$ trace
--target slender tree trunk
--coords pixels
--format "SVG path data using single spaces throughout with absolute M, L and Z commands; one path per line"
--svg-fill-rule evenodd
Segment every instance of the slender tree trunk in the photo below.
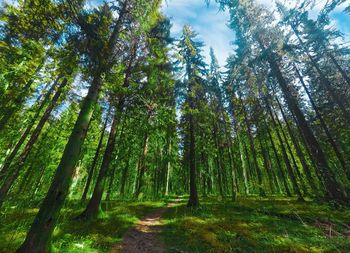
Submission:
M 81 147 L 85 139 L 87 129 L 99 95 L 101 84 L 101 79 L 99 74 L 92 82 L 87 95 L 83 102 L 82 107 L 80 112 L 61 159 L 48 192 L 37 215 L 36 216 L 24 242 L 17 251 L 19 253 L 42 253 L 51 252 L 51 237 L 54 229 L 61 209 L 67 196 L 74 171 L 75 166 L 79 158 Z
M 216 158 L 217 164 L 218 182 L 220 196 L 221 196 L 224 200 L 225 196 L 223 188 L 223 163 L 221 153 L 222 155 L 222 151 L 219 146 L 218 133 L 216 122 L 214 122 L 213 125 L 213 138 L 215 142 L 217 154 Z
M 110 201 L 111 193 L 112 193 L 112 189 L 114 181 L 116 169 L 116 167 L 115 165 L 111 171 L 110 170 L 109 177 L 109 182 L 106 197 L 106 201 Z M 122 138 L 124 134 L 124 125 L 126 124 L 123 124 L 118 140 L 119 144 L 120 143 Z M 116 156 L 115 160 L 118 160 L 118 154 L 117 157 Z
M 287 128 L 288 131 L 293 143 L 296 150 L 298 156 L 301 162 L 303 170 L 305 174 L 309 184 L 311 187 L 313 192 L 316 194 L 318 193 L 317 189 L 318 189 L 312 177 L 311 171 L 308 165 L 307 164 L 304 154 L 302 151 L 300 146 L 294 134 L 286 116 L 280 103 L 278 99 L 279 98 L 276 98 L 279 108 L 282 114 L 282 116 L 286 124 Z
M 282 153 L 288 173 L 291 179 L 293 187 L 295 192 L 298 196 L 300 200 L 303 200 L 303 197 L 300 190 L 292 167 L 284 145 L 284 142 L 278 129 L 278 127 L 275 119 L 273 113 L 271 106 L 270 107 L 269 102 L 266 97 L 266 106 L 270 115 L 271 121 L 272 119 L 273 126 L 276 132 L 281 148 Z
M 136 186 L 134 195 L 137 199 L 138 198 L 142 188 L 143 184 L 143 178 L 146 168 L 145 161 L 148 151 L 149 135 L 147 131 L 144 135 L 141 153 L 140 152 L 140 157 L 138 163 L 138 167 L 137 172 L 138 170 L 136 181 Z
M 342 99 L 333 88 L 333 87 L 329 80 L 320 68 L 319 66 L 312 56 L 302 40 L 299 33 L 296 29 L 295 26 L 291 26 L 299 41 L 303 49 L 310 61 L 313 67 L 316 71 L 318 74 L 320 78 L 321 84 L 328 92 L 332 98 L 334 102 L 338 105 L 344 116 L 344 117 L 349 125 L 350 123 L 350 114 L 347 110 L 347 106 L 344 104 Z
M 266 172 L 268 176 L 268 180 L 271 193 L 274 193 L 273 181 L 271 168 L 271 164 L 266 153 L 266 146 L 264 146 L 262 141 L 262 137 L 260 133 L 259 132 L 257 137 L 260 145 L 260 149 L 263 157 L 264 165 Z
M 31 167 L 34 165 L 30 165 L 27 170 L 23 176 L 23 177 L 16 193 L 17 196 L 21 196 L 24 190 L 31 180 L 33 176 L 35 170 Z
M 190 177 L 190 197 L 188 202 L 188 206 L 191 207 L 197 207 L 199 204 L 196 182 L 196 172 L 195 151 L 195 133 L 194 126 L 193 117 L 192 113 L 190 113 L 189 118 L 189 132 L 190 138 L 189 157 Z
M 307 194 L 307 190 L 302 179 L 302 177 L 299 171 L 297 163 L 292 149 L 289 143 L 287 136 L 279 119 L 275 111 L 275 121 L 276 121 L 282 135 L 284 142 L 285 143 L 291 159 L 293 164 L 294 170 L 293 172 L 295 179 L 299 178 L 300 184 L 304 194 Z M 298 187 L 300 192 L 301 192 L 299 186 Z M 294 173 L 294 171 L 296 173 L 296 177 Z M 296 179 L 296 183 L 298 184 L 298 182 Z M 301 199 L 300 197 L 299 195 L 299 199 Z M 276 131 L 278 131 L 277 128 Z
M 263 144 L 266 149 L 267 147 L 266 157 L 267 155 L 268 163 L 269 163 L 268 166 L 270 170 L 271 177 L 273 182 L 274 188 L 276 191 L 276 192 L 281 193 L 281 189 L 280 184 L 277 178 L 275 171 L 272 166 L 272 157 L 270 153 L 271 149 L 270 149 L 266 139 L 263 139 Z M 276 193 L 275 192 L 271 192 L 274 193 Z
M 255 168 L 257 175 L 258 183 L 259 195 L 262 196 L 266 196 L 266 194 L 263 188 L 263 184 L 262 175 L 259 165 L 257 161 L 257 155 L 253 137 L 251 132 L 250 123 L 248 119 L 247 111 L 246 110 L 242 99 L 240 95 L 239 94 L 239 99 L 241 103 L 242 108 L 245 122 L 246 123 L 247 131 L 247 135 L 249 139 L 250 146 L 250 150 L 252 154 Z
M 287 179 L 280 161 L 279 155 L 274 141 L 273 138 L 270 128 L 267 124 L 266 120 L 265 119 L 265 124 L 267 128 L 267 130 L 271 144 L 275 157 L 276 160 L 279 173 L 287 195 L 289 197 L 291 197 L 291 193 L 289 188 L 288 185 Z
M 226 140 L 229 146 L 228 147 L 229 163 L 231 170 L 231 183 L 232 197 L 232 201 L 235 201 L 237 196 L 237 176 L 234 164 L 234 161 L 232 153 L 232 148 L 233 144 L 232 141 L 231 136 L 226 126 L 227 123 L 225 119 L 225 116 L 222 112 L 222 116 L 224 121 L 224 128 Z
M 112 190 L 115 176 L 116 168 L 116 166 L 114 166 L 113 169 L 112 169 L 110 174 L 108 187 L 105 200 L 108 201 L 112 200 L 111 199 Z
M 189 158 L 190 180 L 190 195 L 189 200 L 187 206 L 190 207 L 195 207 L 199 206 L 199 202 L 196 181 L 196 148 L 195 131 L 195 127 L 192 110 L 196 109 L 195 108 L 194 97 L 193 92 L 192 79 L 191 74 L 192 70 L 187 70 L 188 74 L 189 85 L 188 90 L 188 101 L 191 112 L 188 113 L 189 127 Z
M 105 188 L 106 180 L 111 161 L 113 156 L 113 152 L 115 149 L 115 144 L 116 140 L 117 130 L 122 112 L 123 111 L 124 99 L 121 97 L 115 110 L 112 124 L 107 144 L 106 149 L 105 149 L 101 166 L 96 182 L 92 196 L 85 210 L 77 217 L 80 219 L 93 219 L 97 218 L 100 212 L 100 207 L 103 193 Z
M 110 116 L 111 108 L 113 106 L 109 106 L 108 112 L 105 119 L 101 132 L 98 145 L 96 149 L 94 157 L 91 165 L 89 169 L 88 174 L 87 180 L 85 185 L 81 200 L 81 202 L 85 202 L 87 196 L 93 176 L 94 172 L 98 162 L 98 158 L 99 158 L 102 147 L 106 129 L 108 121 Z
M 341 152 L 328 127 L 322 116 L 320 111 L 313 99 L 310 92 L 307 87 L 301 74 L 296 65 L 294 63 L 294 68 L 303 87 L 316 114 L 317 119 L 320 121 L 321 126 L 326 134 L 328 141 L 333 149 L 348 179 L 349 181 L 350 179 L 350 167 L 349 165 L 344 158 Z
M 306 120 L 304 115 L 300 109 L 295 97 L 291 94 L 290 89 L 276 61 L 275 60 L 276 56 L 268 48 L 267 55 L 267 59 L 273 73 L 277 79 L 279 83 L 286 100 L 287 104 L 289 108 L 294 114 L 302 131 L 307 143 L 311 153 L 315 160 L 318 168 L 321 174 L 326 187 L 327 199 L 334 199 L 340 201 L 346 201 L 346 198 L 342 189 L 336 179 L 333 173 L 329 168 L 327 160 L 321 147 L 313 133 L 310 128 Z M 259 41 L 261 47 L 265 52 L 266 50 L 265 46 Z
M 131 157 L 132 152 L 130 147 L 127 154 L 127 160 L 125 165 L 122 171 L 121 183 L 120 188 L 120 195 L 124 195 L 125 193 L 125 187 L 127 180 L 129 168 Z
M 170 180 L 171 174 L 171 166 L 170 157 L 172 149 L 172 141 L 169 136 L 169 141 L 167 153 L 168 157 L 167 165 L 166 176 L 166 182 L 165 191 L 165 195 L 166 197 L 169 193 Z
M 6 175 L 13 161 L 21 147 L 29 135 L 32 129 L 35 124 L 35 122 L 40 115 L 41 112 L 49 100 L 51 95 L 54 91 L 60 78 L 61 77 L 58 77 L 53 84 L 49 90 L 46 94 L 44 99 L 40 104 L 38 109 L 37 107 L 36 113 L 32 118 L 29 123 L 25 130 L 16 144 L 11 152 L 6 159 L 4 164 L 1 169 L 0 180 L 4 178 Z
M 21 171 L 28 156 L 40 134 L 52 111 L 55 107 L 63 91 L 63 90 L 67 83 L 67 79 L 64 79 L 60 85 L 51 102 L 46 109 L 44 113 L 33 132 L 28 142 L 20 155 L 17 160 L 12 171 L 10 171 L 9 176 L 7 176 L 5 181 L 0 189 L 0 209 L 11 187 L 20 174 Z
M 242 138 L 238 137 L 239 138 L 241 153 L 241 159 L 243 170 L 244 186 L 245 194 L 248 195 L 250 194 L 250 188 L 249 184 L 248 171 L 252 170 L 251 169 L 249 156 L 248 155 L 248 151 L 245 143 L 243 139 L 242 141 Z
M 38 192 L 40 187 L 41 187 L 45 170 L 44 166 L 43 168 L 40 168 L 39 175 L 37 179 L 33 188 L 31 188 L 31 195 L 30 199 L 35 199 L 35 196 L 37 192 Z

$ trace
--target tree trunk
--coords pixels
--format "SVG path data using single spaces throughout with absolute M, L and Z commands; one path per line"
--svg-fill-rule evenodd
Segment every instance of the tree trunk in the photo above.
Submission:
M 28 142 L 20 155 L 17 159 L 16 163 L 14 166 L 13 170 L 8 173 L 11 174 L 7 177 L 0 189 L 0 209 L 9 191 L 13 184 L 20 174 L 21 171 L 28 156 L 40 134 L 52 111 L 55 107 L 63 91 L 63 90 L 67 83 L 67 79 L 65 78 L 60 85 L 52 100 L 49 105 L 46 109 L 44 113 L 33 132 Z
M 260 145 L 260 149 L 263 157 L 264 165 L 266 172 L 268 176 L 269 187 L 272 194 L 275 192 L 273 184 L 273 181 L 271 168 L 271 164 L 268 158 L 268 154 L 266 153 L 266 149 L 267 147 L 263 145 L 261 133 L 258 133 L 257 137 Z
M 259 195 L 263 197 L 267 195 L 266 194 L 263 188 L 263 184 L 262 175 L 257 159 L 257 155 L 253 137 L 251 132 L 250 123 L 248 119 L 247 111 L 246 110 L 242 99 L 240 95 L 239 94 L 239 99 L 241 103 L 242 111 L 243 109 L 243 114 L 247 129 L 247 135 L 249 139 L 250 146 L 250 150 L 252 154 L 254 163 L 254 165 L 257 175 L 258 183 Z
M 294 114 L 296 118 L 310 149 L 310 151 L 316 162 L 319 170 L 325 183 L 326 190 L 328 199 L 334 199 L 340 201 L 347 201 L 343 191 L 339 185 L 333 173 L 330 169 L 326 158 L 316 138 L 310 128 L 306 120 L 304 115 L 300 109 L 298 104 L 295 98 L 291 93 L 288 85 L 286 80 L 283 76 L 281 71 L 275 59 L 275 55 L 268 49 L 267 55 L 267 59 L 273 73 L 277 79 L 279 83 L 286 100 L 287 104 L 289 108 Z M 265 46 L 260 42 L 259 44 L 264 51 L 266 51 Z
M 137 170 L 137 174 L 135 191 L 134 195 L 137 199 L 139 196 L 139 195 L 141 192 L 143 180 L 143 176 L 145 172 L 146 169 L 145 160 L 146 157 L 148 152 L 148 148 L 149 136 L 147 131 L 144 135 L 141 153 L 140 152 L 140 157 L 138 163 Z
M 111 161 L 112 161 L 113 153 L 115 146 L 117 131 L 117 127 L 118 127 L 124 103 L 124 99 L 120 98 L 114 114 L 113 120 L 108 140 L 106 148 L 104 153 L 102 162 L 101 166 L 96 182 L 92 196 L 85 210 L 77 217 L 80 219 L 95 219 L 98 217 L 100 210 L 100 206 L 102 198 L 103 193 L 105 188 L 106 180 Z
M 291 179 L 294 190 L 300 200 L 303 200 L 303 198 L 300 190 L 292 167 L 284 145 L 284 142 L 278 129 L 275 118 L 274 117 L 272 109 L 267 98 L 265 99 L 266 103 L 266 106 L 269 112 L 272 122 L 274 128 L 277 135 L 278 139 L 280 143 L 282 153 L 288 173 Z
M 13 161 L 16 156 L 22 145 L 30 134 L 30 132 L 35 124 L 35 122 L 40 115 L 41 112 L 44 107 L 48 102 L 52 93 L 53 93 L 55 89 L 60 78 L 59 76 L 52 85 L 48 92 L 45 95 L 45 96 L 44 100 L 40 103 L 39 108 L 37 108 L 36 113 L 31 119 L 25 130 L 16 144 L 11 152 L 5 160 L 4 164 L 1 169 L 0 180 L 2 180 L 6 175 Z M 40 98 L 37 100 L 40 101 Z
M 281 179 L 285 189 L 286 193 L 288 197 L 291 197 L 291 193 L 289 188 L 288 185 L 287 179 L 282 167 L 277 149 L 274 141 L 273 138 L 270 128 L 267 123 L 265 119 L 264 121 L 267 128 L 268 133 L 271 144 L 276 160 L 279 173 Z
M 190 137 L 189 154 L 189 158 L 190 178 L 190 195 L 189 200 L 187 206 L 190 207 L 195 207 L 199 206 L 199 202 L 196 183 L 196 176 L 195 145 L 195 131 L 194 126 L 193 117 L 192 113 L 189 113 L 189 133 Z M 193 104 L 191 107 L 192 102 L 190 102 L 190 108 L 194 110 L 194 108 Z
M 129 148 L 127 157 L 127 161 L 125 167 L 123 168 L 121 180 L 120 193 L 120 195 L 124 195 L 125 193 L 125 188 L 126 182 L 128 175 L 129 166 L 131 158 L 130 155 L 131 157 L 131 148 Z
M 172 149 L 172 142 L 169 136 L 169 141 L 167 153 L 168 157 L 167 165 L 166 176 L 166 182 L 165 191 L 165 195 L 166 197 L 169 193 L 170 178 L 171 174 L 171 166 L 170 157 Z
M 224 200 L 225 196 L 223 188 L 223 163 L 221 153 L 222 155 L 222 151 L 219 146 L 218 133 L 216 122 L 213 122 L 213 140 L 214 138 L 217 153 L 216 160 L 217 164 L 218 182 L 220 196 L 221 196 Z
M 348 163 L 345 160 L 341 152 L 338 147 L 338 145 L 334 139 L 326 123 L 323 118 L 319 109 L 313 99 L 310 92 L 307 87 L 301 74 L 296 65 L 294 63 L 294 68 L 303 87 L 306 93 L 315 112 L 317 118 L 320 122 L 321 126 L 326 134 L 327 138 L 337 157 L 349 181 L 350 179 L 350 167 Z
M 19 253 L 42 253 L 51 252 L 51 237 L 54 229 L 61 209 L 67 196 L 74 171 L 75 166 L 79 158 L 81 146 L 82 146 L 86 136 L 88 126 L 94 110 L 99 94 L 101 86 L 101 79 L 99 74 L 92 82 L 87 95 L 83 102 L 82 107 L 61 159 L 48 192 L 37 215 L 36 216 L 24 242 L 17 251 Z
M 293 173 L 295 178 L 295 180 L 298 176 L 300 184 L 304 194 L 307 194 L 307 190 L 304 183 L 297 164 L 295 158 L 293 151 L 289 143 L 287 136 L 279 119 L 275 111 L 274 116 L 275 114 L 275 119 L 277 123 L 282 134 L 283 139 L 288 151 L 293 164 L 294 169 Z M 296 173 L 296 177 L 294 173 L 294 171 Z M 299 199 L 303 199 L 300 197 L 299 195 Z M 298 183 L 298 181 L 296 180 L 297 185 Z M 299 190 L 300 192 L 300 188 L 298 186 Z M 277 128 L 276 131 L 278 131 Z
M 108 112 L 106 116 L 105 121 L 102 128 L 101 133 L 99 140 L 98 146 L 97 146 L 93 160 L 88 172 L 88 176 L 87 179 L 82 196 L 81 201 L 81 202 L 85 202 L 90 186 L 93 176 L 94 172 L 98 162 L 98 160 L 101 150 L 103 143 L 104 138 L 107 125 L 110 115 L 112 106 L 109 106 Z
M 304 154 L 302 151 L 300 146 L 294 134 L 287 118 L 279 101 L 278 98 L 276 98 L 279 108 L 282 114 L 282 116 L 286 124 L 287 128 L 287 129 L 292 140 L 294 146 L 296 150 L 298 156 L 301 162 L 303 170 L 305 174 L 309 184 L 311 187 L 313 192 L 316 194 L 318 193 L 316 184 L 315 183 L 313 178 L 312 177 L 311 171 L 308 165 L 307 164 Z

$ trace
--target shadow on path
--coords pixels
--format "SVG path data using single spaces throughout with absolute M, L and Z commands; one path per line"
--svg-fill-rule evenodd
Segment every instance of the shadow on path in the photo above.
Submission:
M 168 204 L 167 207 L 160 208 L 147 214 L 144 218 L 137 223 L 136 227 L 129 229 L 123 237 L 122 242 L 112 247 L 109 253 L 165 253 L 166 249 L 162 242 L 158 238 L 159 233 L 161 229 L 161 218 L 168 208 L 172 207 L 178 204 L 182 200 L 179 198 L 174 201 Z

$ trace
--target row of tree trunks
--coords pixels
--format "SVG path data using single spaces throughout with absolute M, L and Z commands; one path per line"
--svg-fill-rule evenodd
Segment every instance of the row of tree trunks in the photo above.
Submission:
M 68 81 L 65 77 L 57 89 L 57 90 L 51 101 L 38 123 L 36 127 L 33 131 L 29 140 L 19 156 L 16 160 L 16 164 L 13 166 L 12 171 L 10 168 L 9 174 L 6 178 L 0 189 L 0 209 L 11 187 L 20 174 L 23 168 L 25 162 L 40 134 L 51 113 L 56 106 L 59 99 Z

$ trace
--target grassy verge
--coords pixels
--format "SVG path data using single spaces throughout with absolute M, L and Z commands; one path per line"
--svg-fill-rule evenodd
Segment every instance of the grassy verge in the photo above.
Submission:
M 120 242 L 123 234 L 140 219 L 146 214 L 154 209 L 164 206 L 166 202 L 160 201 L 156 202 L 146 201 L 142 202 L 124 201 L 112 201 L 107 204 L 105 202 L 103 206 L 104 213 L 103 218 L 92 221 L 78 221 L 73 219 L 84 209 L 78 204 L 73 202 L 67 203 L 65 207 L 62 211 L 59 223 L 54 232 L 53 243 L 56 250 L 61 253 L 88 252 L 88 253 L 99 252 L 107 252 L 115 244 Z M 9 253 L 15 251 L 24 239 L 36 213 L 39 208 L 34 208 L 14 206 L 7 209 L 0 217 L 0 252 Z
M 185 202 L 172 208 L 166 213 L 164 222 L 163 239 L 171 252 L 179 252 L 183 251 L 192 253 L 221 252 L 336 252 L 350 252 L 350 237 L 347 238 L 350 221 L 350 210 L 344 209 L 333 210 L 330 206 L 308 202 L 300 202 L 290 199 L 266 199 L 252 198 L 240 199 L 234 203 L 207 198 L 202 200 L 200 209 L 192 210 L 187 208 Z

